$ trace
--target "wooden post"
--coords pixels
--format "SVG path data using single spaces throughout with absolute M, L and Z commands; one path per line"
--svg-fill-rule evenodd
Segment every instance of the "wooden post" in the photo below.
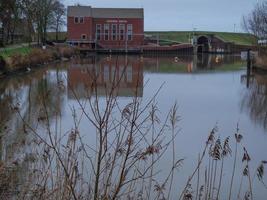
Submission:
M 247 68 L 250 72 L 251 66 L 251 51 L 250 53 L 251 49 L 248 49 L 247 54 Z
M 251 51 L 250 53 L 251 49 L 248 49 L 247 52 L 247 88 L 249 88 L 250 79 L 251 71 Z

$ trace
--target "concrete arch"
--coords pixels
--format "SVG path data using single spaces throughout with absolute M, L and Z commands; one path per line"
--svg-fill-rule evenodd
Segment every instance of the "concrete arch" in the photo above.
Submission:
M 203 35 L 199 36 L 198 35 L 197 42 L 197 47 L 198 45 L 197 49 L 197 53 L 202 53 L 209 52 L 210 40 L 211 39 L 207 36 Z

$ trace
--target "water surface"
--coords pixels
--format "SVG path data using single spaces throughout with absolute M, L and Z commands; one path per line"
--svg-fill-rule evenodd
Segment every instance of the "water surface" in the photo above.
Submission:
M 233 137 L 238 123 L 240 131 L 244 137 L 242 143 L 250 152 L 252 160 L 251 165 L 255 168 L 261 160 L 267 160 L 267 76 L 262 74 L 253 74 L 248 77 L 246 71 L 246 63 L 242 62 L 238 56 L 226 56 L 221 55 L 197 56 L 148 57 L 144 56 L 103 56 L 97 55 L 57 64 L 35 70 L 27 74 L 3 79 L 0 83 L 0 129 L 2 133 L 0 137 L 0 160 L 7 163 L 18 162 L 22 171 L 18 173 L 22 180 L 29 166 L 25 157 L 31 153 L 29 146 L 34 145 L 28 142 L 35 136 L 29 134 L 25 134 L 22 119 L 10 108 L 18 103 L 21 110 L 21 117 L 41 133 L 45 126 L 41 118 L 43 110 L 42 98 L 45 98 L 46 106 L 52 127 L 63 135 L 73 127 L 73 108 L 77 109 L 77 113 L 81 112 L 80 105 L 77 101 L 84 102 L 96 93 L 91 88 L 95 80 L 93 74 L 97 74 L 97 94 L 101 103 L 105 104 L 105 98 L 108 94 L 109 89 L 113 87 L 114 80 L 118 82 L 115 89 L 115 93 L 118 97 L 118 103 L 122 106 L 130 102 L 133 96 L 142 97 L 144 102 L 149 101 L 161 87 L 155 102 L 160 111 L 159 116 L 162 121 L 176 101 L 180 120 L 178 125 L 181 130 L 175 141 L 177 158 L 185 158 L 181 172 L 177 174 L 175 186 L 177 190 L 183 188 L 185 181 L 196 164 L 199 154 L 202 150 L 210 130 L 216 125 L 219 130 L 217 134 L 222 140 L 228 136 Z M 84 134 L 83 141 L 94 146 L 96 140 L 95 133 L 92 126 L 84 118 L 79 120 L 79 130 Z M 267 190 L 258 182 L 255 175 L 253 187 L 256 199 L 264 199 L 267 194 Z M 167 150 L 167 155 L 162 161 L 158 168 L 164 171 L 169 169 L 169 165 L 165 164 L 171 161 L 171 152 Z M 227 173 L 223 175 L 229 178 L 232 170 L 232 164 L 226 165 Z M 234 183 L 234 196 L 238 191 L 239 185 Z M 228 184 L 224 184 L 223 191 L 229 191 Z M 227 198 L 228 192 L 224 192 L 222 199 Z M 239 161 L 243 158 L 240 151 Z M 242 168 L 242 164 L 238 164 L 238 168 Z M 173 199 L 177 195 L 173 193 Z

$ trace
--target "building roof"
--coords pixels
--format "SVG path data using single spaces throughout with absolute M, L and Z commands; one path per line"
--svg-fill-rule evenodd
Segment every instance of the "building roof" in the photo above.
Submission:
M 68 16 L 72 17 L 77 16 L 84 16 L 96 18 L 144 18 L 144 10 L 141 8 L 93 8 L 90 6 L 69 6 L 68 9 Z

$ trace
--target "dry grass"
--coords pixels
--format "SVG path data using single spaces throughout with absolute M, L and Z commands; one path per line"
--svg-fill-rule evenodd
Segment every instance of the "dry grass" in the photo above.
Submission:
M 71 58 L 73 55 L 77 53 L 75 49 L 71 47 L 67 46 L 58 46 L 53 48 L 49 48 L 45 50 L 39 48 L 35 48 L 33 49 L 27 54 L 16 53 L 4 58 L 5 65 L 4 66 L 4 71 L 6 72 L 10 72 L 25 68 L 47 63 L 57 60 L 63 57 L 67 58 Z

